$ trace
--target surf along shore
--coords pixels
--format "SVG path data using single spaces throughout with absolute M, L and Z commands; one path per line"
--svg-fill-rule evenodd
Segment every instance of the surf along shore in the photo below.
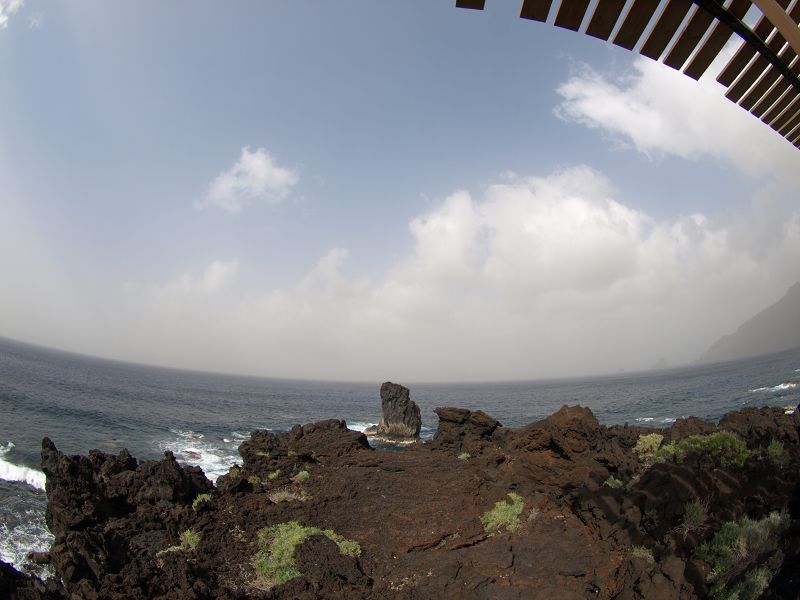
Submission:
M 43 583 L 0 562 L 0 597 L 14 599 L 390 598 L 692 599 L 698 597 L 796 599 L 800 578 L 800 413 L 778 408 L 747 409 L 727 414 L 717 425 L 693 418 L 680 419 L 667 429 L 601 425 L 587 408 L 566 405 L 548 418 L 520 428 L 506 428 L 486 413 L 455 408 L 438 408 L 439 424 L 434 439 L 407 446 L 402 452 L 373 450 L 365 437 L 337 419 L 296 427 L 283 434 L 257 430 L 238 448 L 243 461 L 213 485 L 198 467 L 182 467 L 168 451 L 162 460 L 139 462 L 124 450 L 115 456 L 92 450 L 88 456 L 65 456 L 49 438 L 42 443 L 42 468 L 47 478 L 47 523 L 56 539 L 50 552 L 31 559 L 50 564 L 56 576 Z

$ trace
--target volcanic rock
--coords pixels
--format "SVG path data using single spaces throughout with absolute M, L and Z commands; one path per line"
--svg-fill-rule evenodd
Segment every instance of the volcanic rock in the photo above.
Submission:
M 410 397 L 410 390 L 404 386 L 390 382 L 383 382 L 380 390 L 382 414 L 377 428 L 368 430 L 367 434 L 390 438 L 406 439 L 410 438 L 415 439 L 419 437 L 422 421 L 419 407 Z
M 747 516 L 756 519 L 786 509 L 792 524 L 781 534 L 780 549 L 751 559 L 774 574 L 764 599 L 797 600 L 797 574 L 800 570 L 800 419 L 779 409 L 744 410 L 727 415 L 718 426 L 691 419 L 664 430 L 623 426 L 604 427 L 587 408 L 567 405 L 549 417 L 520 428 L 506 428 L 486 413 L 455 408 L 438 408 L 439 426 L 434 438 L 397 452 L 370 449 L 362 433 L 348 430 L 342 421 L 328 420 L 279 433 L 258 431 L 239 447 L 243 462 L 212 486 L 198 469 L 179 465 L 169 453 L 160 461 L 139 462 L 124 451 L 115 456 L 93 451 L 87 457 L 65 456 L 47 439 L 41 451 L 48 492 L 48 520 L 56 539 L 50 554 L 56 575 L 66 588 L 47 598 L 94 599 L 215 600 L 351 598 L 378 599 L 548 599 L 700 600 L 712 596 L 708 565 L 696 557 L 696 550 L 727 522 Z M 731 430 L 745 441 L 752 454 L 742 468 L 716 466 L 706 457 L 690 454 L 682 461 L 642 462 L 633 449 L 640 434 L 660 431 L 666 441 L 709 430 Z M 282 584 L 256 568 L 256 552 L 268 557 L 276 525 L 314 528 L 288 552 L 297 571 Z M 0 564 L 0 591 L 36 588 L 31 578 L 4 571 Z M 707 508 L 707 520 L 692 529 L 685 528 L 687 504 L 702 501 Z M 784 460 L 772 462 L 766 446 L 775 438 L 783 444 Z

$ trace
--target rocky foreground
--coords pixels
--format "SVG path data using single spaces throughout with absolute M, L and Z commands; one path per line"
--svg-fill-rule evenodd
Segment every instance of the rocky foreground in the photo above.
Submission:
M 198 468 L 180 466 L 169 452 L 161 461 L 139 462 L 125 451 L 115 456 L 93 451 L 87 457 L 62 455 L 48 438 L 42 442 L 42 467 L 47 476 L 48 524 L 56 539 L 47 559 L 58 576 L 43 584 L 0 563 L 0 598 L 95 598 L 190 599 L 212 598 L 585 599 L 799 598 L 800 591 L 800 414 L 777 409 L 749 409 L 729 414 L 717 426 L 689 417 L 664 430 L 600 425 L 588 408 L 565 407 L 545 420 L 519 428 L 506 428 L 485 413 L 452 408 L 438 409 L 439 427 L 434 439 L 396 452 L 371 450 L 365 437 L 336 419 L 298 427 L 280 435 L 258 430 L 239 448 L 244 463 L 212 485 Z

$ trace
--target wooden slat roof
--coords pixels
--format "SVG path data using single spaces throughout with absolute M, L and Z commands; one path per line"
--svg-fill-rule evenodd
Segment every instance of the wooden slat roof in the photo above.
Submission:
M 615 31 L 612 43 L 660 61 L 694 79 L 700 79 L 734 34 L 740 38 L 739 47 L 715 79 L 723 86 L 725 96 L 767 124 L 800 149 L 800 0 L 597 0 L 593 12 L 587 17 L 590 0 L 523 0 L 520 16 L 525 19 L 551 23 L 562 28 L 582 32 L 602 40 L 609 40 Z M 762 14 L 752 29 L 741 20 L 753 5 Z M 482 10 L 486 0 L 456 0 L 457 7 Z

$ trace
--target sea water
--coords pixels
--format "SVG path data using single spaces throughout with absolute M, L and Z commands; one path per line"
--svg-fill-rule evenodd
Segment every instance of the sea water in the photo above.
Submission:
M 240 460 L 236 448 L 255 429 L 285 430 L 295 425 L 331 418 L 345 419 L 351 429 L 361 430 L 378 422 L 380 414 L 379 383 L 333 383 L 284 380 L 179 371 L 97 359 L 30 346 L 0 338 L 0 559 L 25 569 L 28 552 L 46 550 L 53 540 L 45 524 L 45 479 L 39 468 L 40 440 L 48 435 L 63 452 L 84 454 L 94 448 L 114 453 L 125 447 L 138 459 L 157 459 L 170 449 L 180 462 L 200 466 L 213 481 Z M 509 426 L 519 426 L 545 417 L 566 403 L 588 406 L 601 422 L 667 426 L 679 417 L 693 415 L 714 421 L 727 412 L 747 406 L 796 406 L 800 400 L 800 349 L 729 363 L 689 367 L 653 372 L 564 380 L 475 384 L 414 384 L 406 382 L 423 415 L 422 437 L 431 437 L 437 427 L 436 406 L 454 406 L 482 410 Z

